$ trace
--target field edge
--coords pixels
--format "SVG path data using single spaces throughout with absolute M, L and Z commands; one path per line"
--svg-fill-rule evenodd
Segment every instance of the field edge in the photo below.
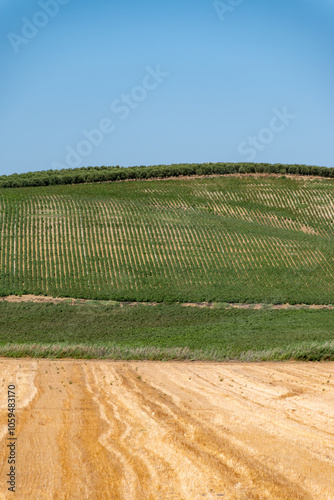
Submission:
M 95 359 L 115 361 L 119 360 L 128 361 L 188 361 L 227 362 L 231 361 L 240 362 L 286 361 L 307 361 L 311 362 L 328 361 L 334 361 L 334 340 L 325 342 L 303 342 L 286 346 L 282 348 L 276 348 L 264 350 L 249 350 L 244 352 L 228 354 L 219 349 L 213 348 L 209 350 L 201 349 L 194 350 L 187 347 L 164 348 L 160 347 L 127 347 L 119 345 L 83 344 L 74 345 L 66 343 L 51 344 L 43 343 L 34 343 L 20 344 L 10 343 L 0 346 L 0 356 L 11 358 L 54 358 L 59 359 L 63 358 L 78 359 Z

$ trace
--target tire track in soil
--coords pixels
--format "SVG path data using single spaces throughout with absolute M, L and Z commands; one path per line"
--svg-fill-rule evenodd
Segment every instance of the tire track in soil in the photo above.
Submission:
M 63 474 L 63 484 L 66 485 L 66 490 L 61 498 L 78 498 L 115 499 L 120 498 L 119 479 L 122 474 L 122 470 L 117 459 L 106 450 L 99 440 L 99 435 L 106 429 L 106 424 L 101 418 L 90 392 L 86 389 L 84 367 L 77 364 L 72 367 L 70 386 L 64 408 L 62 429 L 58 439 L 58 448 L 61 452 L 61 463 Z

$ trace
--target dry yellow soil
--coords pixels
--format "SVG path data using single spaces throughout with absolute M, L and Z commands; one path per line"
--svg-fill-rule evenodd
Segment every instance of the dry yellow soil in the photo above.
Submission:
M 0 366 L 0 498 L 34 499 L 149 499 L 153 500 L 182 499 L 334 499 L 334 363 L 274 363 L 134 362 L 6 359 L 1 358 Z M 16 474 L 16 494 L 7 491 L 8 441 L 6 400 L 8 384 L 15 384 L 17 409 Z

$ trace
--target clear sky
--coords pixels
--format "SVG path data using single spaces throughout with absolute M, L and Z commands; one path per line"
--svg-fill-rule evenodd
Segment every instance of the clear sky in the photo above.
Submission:
M 0 85 L 1 121 L 0 125 L 1 151 L 0 174 L 90 165 L 139 165 L 204 162 L 247 161 L 278 163 L 300 163 L 334 167 L 334 56 L 334 0 L 155 0 L 0 0 L 0 55 L 2 67 Z

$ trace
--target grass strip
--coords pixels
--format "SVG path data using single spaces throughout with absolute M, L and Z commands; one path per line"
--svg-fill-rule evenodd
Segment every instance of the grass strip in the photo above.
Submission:
M 179 348 L 139 347 L 135 348 L 120 346 L 105 346 L 77 344 L 78 345 L 60 344 L 8 344 L 0 346 L 0 355 L 15 358 L 61 358 L 84 359 L 125 360 L 134 360 L 167 361 L 171 360 L 184 361 L 207 361 L 218 362 L 235 361 L 248 362 L 271 361 L 334 361 L 334 341 L 321 343 L 317 342 L 309 343 L 305 342 L 300 344 L 287 346 L 283 348 L 277 348 L 269 350 L 257 351 L 251 350 L 238 353 L 227 353 L 220 349 L 204 350 L 192 350 L 187 347 Z

